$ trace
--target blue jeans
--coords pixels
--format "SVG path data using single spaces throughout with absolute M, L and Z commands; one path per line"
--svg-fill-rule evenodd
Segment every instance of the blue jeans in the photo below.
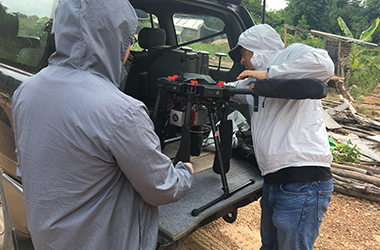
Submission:
M 261 231 L 262 245 L 261 250 L 311 250 L 319 233 L 319 230 L 324 214 L 331 199 L 333 190 L 333 183 L 330 179 L 329 181 L 308 183 L 304 182 L 296 182 L 280 185 L 267 185 L 264 181 L 262 197 L 260 202 L 262 211 L 261 218 Z

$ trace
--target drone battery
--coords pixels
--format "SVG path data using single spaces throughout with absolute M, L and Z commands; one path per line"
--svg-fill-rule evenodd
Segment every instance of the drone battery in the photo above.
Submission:
M 189 126 L 197 126 L 201 125 L 206 124 L 209 122 L 208 115 L 208 110 L 204 108 L 199 108 L 199 107 L 195 109 L 192 109 L 191 114 L 191 119 L 189 123 Z M 173 109 L 170 112 L 170 124 L 180 127 L 184 126 L 185 120 L 185 111 L 181 111 Z
M 184 111 L 180 111 L 172 109 L 170 112 L 170 124 L 180 127 L 182 127 L 184 125 L 185 117 L 185 113 Z
M 207 109 L 202 107 L 198 107 L 198 108 L 192 110 L 192 118 L 190 124 L 190 126 L 197 126 L 205 124 L 209 123 L 208 122 L 208 111 Z

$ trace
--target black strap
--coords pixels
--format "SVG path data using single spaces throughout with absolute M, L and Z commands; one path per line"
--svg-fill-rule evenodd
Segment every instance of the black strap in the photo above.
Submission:
M 314 78 L 290 79 L 281 79 L 272 78 L 266 79 L 258 80 L 254 82 L 255 86 L 253 89 L 253 95 L 276 98 L 291 99 L 321 99 L 327 96 L 327 85 L 321 80 Z

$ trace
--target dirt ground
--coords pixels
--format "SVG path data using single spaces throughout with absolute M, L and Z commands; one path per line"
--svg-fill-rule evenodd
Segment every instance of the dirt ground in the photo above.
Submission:
M 333 196 L 323 220 L 318 237 L 314 246 L 314 250 L 380 250 L 380 203 L 352 197 L 335 192 Z M 260 215 L 261 211 L 259 201 L 256 201 L 238 210 L 237 220 L 231 224 L 226 222 L 221 218 L 207 225 L 193 233 L 177 250 L 256 250 L 260 248 L 261 244 L 259 228 L 260 226 Z M 363 103 L 375 105 L 380 104 L 380 100 L 379 96 L 365 97 Z M 379 111 L 375 110 L 372 115 L 379 117 Z
M 380 250 L 380 203 L 352 197 L 334 192 L 333 196 L 323 220 L 317 240 L 314 246 L 314 250 Z M 231 224 L 226 222 L 221 218 L 205 226 L 193 233 L 177 250 L 256 250 L 260 248 L 260 235 L 259 231 L 261 210 L 258 200 L 238 210 L 237 220 Z

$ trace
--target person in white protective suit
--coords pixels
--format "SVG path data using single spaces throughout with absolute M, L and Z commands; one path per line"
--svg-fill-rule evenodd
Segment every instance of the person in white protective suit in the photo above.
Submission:
M 302 249 L 312 249 L 318 234 L 323 217 L 331 198 L 333 190 L 332 175 L 330 169 L 330 164 L 332 159 L 325 125 L 322 115 L 323 107 L 320 99 L 327 95 L 327 81 L 334 75 L 334 65 L 326 50 L 314 48 L 304 44 L 293 44 L 285 49 L 278 33 L 270 26 L 266 24 L 260 24 L 250 28 L 240 35 L 237 45 L 228 53 L 234 61 L 238 61 L 245 66 L 246 70 L 239 75 L 236 82 L 225 84 L 239 88 L 253 88 L 254 95 L 235 95 L 232 100 L 236 102 L 249 104 L 251 116 L 251 128 L 254 152 L 259 167 L 264 178 L 264 182 L 261 203 L 262 212 L 261 223 L 262 250 L 271 249 L 293 250 Z M 254 106 L 254 96 L 258 98 L 258 106 L 255 113 Z

